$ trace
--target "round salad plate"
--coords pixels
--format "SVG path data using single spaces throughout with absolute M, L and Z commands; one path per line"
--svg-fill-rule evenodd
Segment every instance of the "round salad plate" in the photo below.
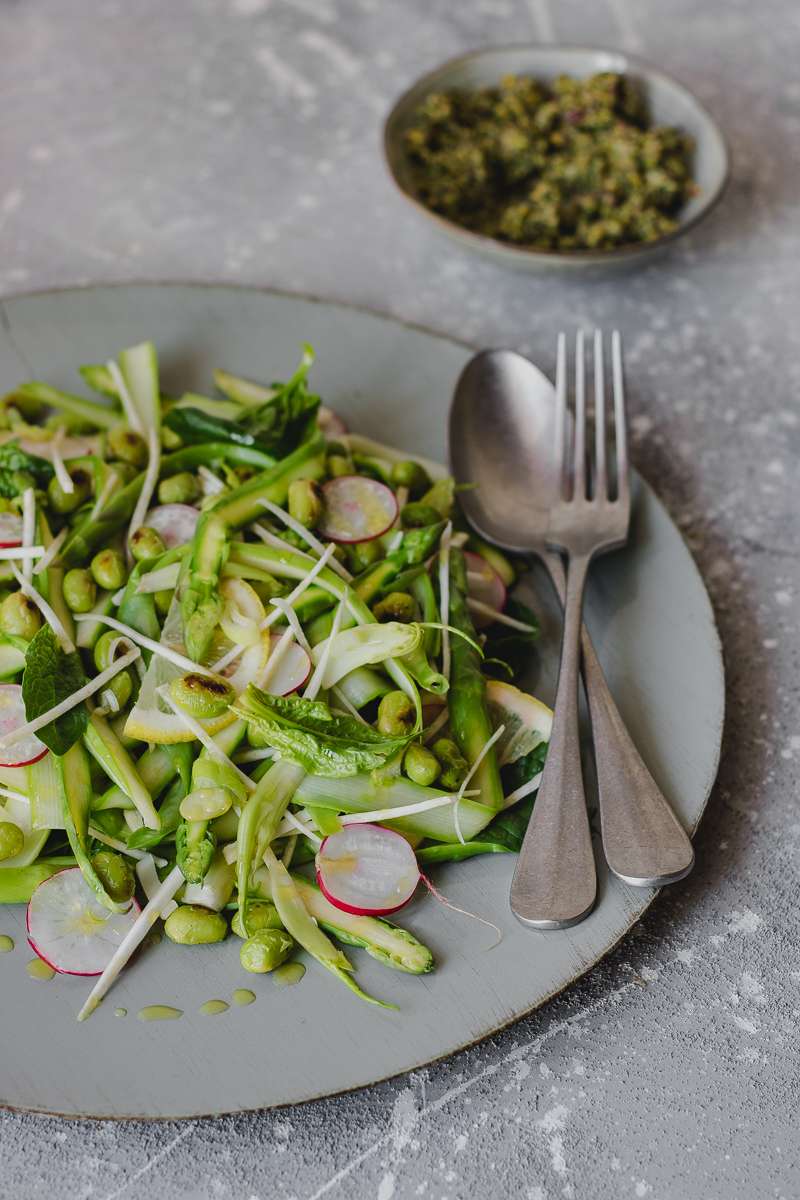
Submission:
M 507 903 L 515 856 L 493 855 L 435 869 L 434 883 L 451 902 L 499 925 L 504 936 L 498 945 L 493 931 L 421 893 L 398 918 L 435 952 L 436 971 L 420 978 L 389 970 L 358 950 L 352 951 L 359 981 L 370 993 L 397 1004 L 398 1012 L 367 1006 L 312 962 L 299 985 L 280 989 L 269 976 L 246 976 L 238 964 L 238 938 L 217 946 L 188 948 L 161 941 L 138 955 L 93 1017 L 79 1025 L 75 1019 L 91 981 L 64 976 L 46 982 L 29 977 L 24 906 L 0 908 L 0 933 L 12 937 L 16 948 L 0 957 L 4 1026 L 0 1104 L 34 1111 L 102 1118 L 170 1118 L 220 1114 L 305 1101 L 373 1083 L 460 1050 L 530 1012 L 582 975 L 617 943 L 656 895 L 609 878 L 601 859 L 598 907 L 575 929 L 538 933 L 516 923 Z M 77 365 L 100 361 L 145 337 L 157 343 L 166 391 L 208 389 L 216 365 L 263 381 L 286 377 L 297 363 L 301 343 L 310 342 L 317 354 L 313 385 L 352 429 L 433 459 L 444 460 L 446 421 L 452 388 L 472 350 L 444 338 L 347 306 L 264 291 L 217 286 L 145 284 L 89 287 L 5 300 L 0 313 L 0 386 L 4 390 L 29 377 L 75 391 Z M 645 759 L 688 830 L 696 829 L 716 775 L 723 719 L 723 665 L 708 594 L 681 536 L 651 490 L 639 481 L 630 546 L 598 563 L 588 590 L 587 619 L 622 713 Z M 543 579 L 533 570 L 522 595 L 541 615 L 543 634 L 525 686 L 551 702 L 560 628 Z M 256 1002 L 211 1017 L 199 1011 L 207 999 L 229 1000 L 241 986 L 256 992 Z M 184 1011 L 179 1021 L 137 1021 L 138 1010 L 156 1003 Z

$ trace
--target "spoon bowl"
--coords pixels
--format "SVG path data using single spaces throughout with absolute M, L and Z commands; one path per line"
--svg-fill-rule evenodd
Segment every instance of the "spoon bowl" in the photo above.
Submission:
M 509 349 L 491 349 L 475 355 L 464 368 L 456 386 L 449 419 L 449 454 L 455 478 L 466 486 L 459 498 L 467 519 L 480 535 L 512 552 L 544 554 L 549 511 L 557 495 L 557 472 L 554 453 L 556 408 L 554 388 L 545 375 L 523 356 Z

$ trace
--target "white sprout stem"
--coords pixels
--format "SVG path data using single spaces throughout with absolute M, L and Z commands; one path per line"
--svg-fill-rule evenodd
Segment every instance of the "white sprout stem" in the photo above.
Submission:
M 161 449 L 158 429 L 153 428 L 148 431 L 148 463 L 145 473 L 144 479 L 128 529 L 127 548 L 130 558 L 130 540 L 136 530 L 142 526 L 158 481 L 160 467 Z
M 281 611 L 286 618 L 288 625 L 292 628 L 295 637 L 299 645 L 310 655 L 311 653 L 311 646 L 302 628 L 302 626 L 291 604 L 287 600 L 277 597 L 271 600 L 270 603 Z
M 129 626 L 110 616 L 88 613 L 86 614 L 75 614 L 75 620 L 80 622 L 88 620 L 101 622 L 116 630 L 133 642 L 164 658 L 185 672 L 198 673 L 209 676 L 213 673 L 210 669 L 197 664 L 169 646 L 157 642 Z
M 369 724 L 358 710 L 350 701 L 339 686 L 334 685 L 331 690 L 347 712 L 353 717 L 363 724 Z
M 79 1022 L 86 1019 L 96 1008 L 134 952 L 158 919 L 164 906 L 171 900 L 185 881 L 181 870 L 177 865 L 166 877 L 153 897 L 149 899 L 127 934 L 115 952 L 93 988 L 78 1015 Z
M 544 772 L 540 772 L 535 776 L 504 798 L 504 803 L 503 808 L 508 808 L 525 798 L 529 795 L 538 790 Z
M 129 426 L 137 433 L 144 435 L 144 426 L 139 412 L 134 402 L 118 363 L 112 359 L 106 364 L 116 388 Z
M 90 514 L 90 521 L 95 520 L 102 511 L 114 490 L 119 482 L 119 478 L 116 472 L 112 469 L 109 473 L 107 478 L 96 498 Z
M 151 853 L 143 852 L 136 864 L 135 871 L 148 902 L 156 894 L 160 886 L 160 881 L 156 869 L 156 865 L 166 865 L 162 860 L 158 860 Z M 177 907 L 177 902 L 173 899 L 167 902 L 161 909 L 160 914 L 162 919 L 166 919 Z
M 181 709 L 173 700 L 165 684 L 156 689 L 156 693 L 162 698 L 173 712 L 201 743 L 215 760 L 229 765 L 235 771 L 249 791 L 255 791 L 256 783 L 244 772 L 240 770 L 229 756 L 215 743 L 213 738 L 192 716 Z
M 401 529 L 401 511 L 409 501 L 409 491 L 408 487 L 402 485 L 397 488 L 396 495 L 396 500 L 398 512 L 393 525 L 394 529 Z
M 70 653 L 74 652 L 75 648 L 74 644 L 62 622 L 53 609 L 30 582 L 22 575 L 13 562 L 10 562 L 11 569 L 23 593 L 36 604 L 46 621 L 56 634 L 65 652 Z
M 19 560 L 23 561 L 23 573 L 32 565 L 33 560 L 42 558 L 46 553 L 43 545 L 32 545 L 0 548 L 0 561 L 14 561 Z
M 36 502 L 34 489 L 30 487 L 24 490 L 22 498 L 22 549 L 25 553 L 18 556 L 24 559 L 22 571 L 25 578 L 30 582 L 32 575 L 32 563 L 29 552 L 33 546 L 36 527 Z
M 288 596 L 284 598 L 286 604 L 294 604 L 307 589 L 329 561 L 336 547 L 331 542 L 326 549 L 322 557 L 314 563 L 307 576 L 302 579 Z M 216 673 L 223 671 L 235 661 L 244 651 L 245 647 L 236 645 L 213 665 L 212 670 Z M 276 608 L 273 612 L 266 616 L 259 625 L 259 629 L 263 630 L 272 626 L 282 616 L 280 608 Z M 285 542 L 281 548 L 286 549 Z
M 474 598 L 468 598 L 467 603 L 470 610 L 488 618 L 495 622 L 503 624 L 509 627 L 522 632 L 534 633 L 536 628 L 529 624 L 512 617 Z
M 62 490 L 68 494 L 74 493 L 75 485 L 65 465 L 62 455 L 62 445 L 64 438 L 64 430 L 63 426 L 57 429 L 51 442 L 51 459 L 56 478 Z
M 261 690 L 267 691 L 276 670 L 287 654 L 290 646 L 294 641 L 294 632 L 291 627 L 287 627 L 270 653 L 268 660 L 257 684 Z
M 134 647 L 128 652 L 68 698 L 44 713 L 0 738 L 0 746 L 7 748 L 30 734 L 34 733 L 87 699 L 95 693 L 103 690 L 113 677 L 130 665 L 139 657 L 140 651 Z
M 448 723 L 450 715 L 448 707 L 445 705 L 435 719 L 424 733 L 423 740 L 426 744 L 433 740 L 440 730 Z
M 35 577 L 47 569 L 56 557 L 69 532 L 68 527 L 64 527 L 52 540 L 42 555 L 37 562 L 33 570 L 33 574 Z
M 136 588 L 136 594 L 151 594 L 162 590 L 173 589 L 177 584 L 181 566 L 180 562 L 175 562 L 141 576 Z
M 278 752 L 273 748 L 262 748 L 249 750 L 238 753 L 233 760 L 236 763 L 245 764 L 258 762 L 274 758 Z
M 25 802 L 26 804 L 30 804 L 30 798 L 23 793 L 4 786 L 0 786 L 0 795 L 7 798 Z
M 258 502 L 294 532 L 320 556 L 324 553 L 325 548 L 322 542 L 304 526 L 278 505 L 266 499 L 262 499 Z M 331 569 L 335 571 L 345 582 L 349 582 L 353 579 L 351 573 L 333 557 L 330 562 Z
M 111 689 L 106 689 L 100 694 L 100 698 L 102 707 L 101 711 L 115 716 L 120 710 L 120 706 L 116 696 Z
M 392 808 L 380 809 L 344 815 L 338 818 L 343 825 L 361 823 L 382 822 L 431 810 L 453 804 L 457 797 L 453 794 L 446 794 L 409 804 Z
M 291 810 L 287 809 L 284 815 L 284 820 L 287 824 L 300 832 L 318 846 L 321 846 L 323 839 L 301 821 Z
M 491 748 L 495 744 L 505 731 L 505 725 L 500 725 L 486 742 L 472 764 L 459 789 L 454 801 L 454 823 L 460 844 L 465 844 L 460 823 L 460 803 L 466 793 L 467 786 Z
M 334 641 L 340 629 L 347 597 L 345 595 L 338 605 L 335 612 L 329 637 L 326 641 L 323 651 L 310 680 L 303 694 L 304 699 L 314 700 L 320 691 L 332 650 Z
M 280 538 L 258 522 L 253 522 L 250 528 L 260 539 L 265 544 L 275 549 L 284 551 L 290 549 L 299 556 L 305 558 L 310 562 L 314 561 L 313 556 L 297 548 L 289 546 L 285 540 Z
M 163 867 L 167 865 L 167 860 L 152 855 L 145 851 L 130 847 L 124 842 L 106 834 L 95 826 L 89 825 L 88 833 L 96 840 L 126 856 L 138 861 L 150 857 L 156 866 Z
M 451 661 L 450 638 L 448 625 L 449 619 L 450 575 L 450 550 L 452 531 L 452 522 L 448 521 L 442 534 L 440 543 L 438 571 L 440 599 L 440 608 L 443 623 L 442 634 L 442 673 L 449 682 Z
M 203 484 L 203 490 L 205 495 L 218 495 L 226 490 L 226 483 L 204 465 L 200 465 L 197 472 Z

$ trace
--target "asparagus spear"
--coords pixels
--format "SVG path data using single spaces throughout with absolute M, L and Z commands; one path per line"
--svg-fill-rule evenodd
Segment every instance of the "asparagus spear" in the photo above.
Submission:
M 219 593 L 219 576 L 230 551 L 230 534 L 258 517 L 264 511 L 260 501 L 265 499 L 280 503 L 285 501 L 289 483 L 296 478 L 319 478 L 324 470 L 324 441 L 318 433 L 271 469 L 260 474 L 222 498 L 201 518 L 196 531 L 188 576 L 181 598 L 181 610 L 184 624 L 185 640 L 189 655 L 197 661 L 203 661 L 221 613 L 222 603 Z
M 462 551 L 453 548 L 450 558 L 450 602 L 449 619 L 454 628 L 468 637 L 453 637 L 451 645 L 452 662 L 448 702 L 452 734 L 459 748 L 469 764 L 475 762 L 493 733 L 485 698 L 485 681 L 481 670 L 479 655 L 473 645 L 476 635 L 467 605 L 467 591 L 466 568 Z M 480 762 L 474 777 L 474 786 L 480 789 L 480 798 L 483 805 L 495 810 L 503 808 L 504 798 L 496 757 L 493 746 Z

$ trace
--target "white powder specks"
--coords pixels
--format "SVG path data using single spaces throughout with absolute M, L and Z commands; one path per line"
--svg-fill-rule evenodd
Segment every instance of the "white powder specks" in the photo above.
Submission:
M 775 593 L 775 599 L 778 604 L 783 607 L 789 607 L 792 603 L 792 594 L 788 591 L 784 590 L 780 590 Z
M 759 1030 L 759 1026 L 753 1021 L 738 1014 L 734 1014 L 733 1020 L 738 1027 L 748 1034 L 756 1034 Z
M 743 911 L 735 910 L 731 913 L 731 919 L 729 923 L 728 928 L 731 933 L 741 933 L 749 935 L 755 933 L 763 923 L 762 918 L 747 907 Z
M 319 54 L 344 78 L 351 78 L 360 73 L 362 66 L 361 61 L 344 45 L 338 40 L 318 30 L 311 30 L 303 31 L 299 39 L 303 45 Z
M 559 1104 L 547 1111 L 535 1124 L 548 1136 L 548 1147 L 550 1152 L 551 1166 L 555 1173 L 562 1176 L 567 1173 L 567 1165 L 564 1153 L 563 1138 L 559 1135 L 566 1123 L 569 1111 L 565 1105 Z
M 254 16 L 264 12 L 268 9 L 271 0 L 233 0 L 233 11 L 238 15 L 244 17 Z
M 293 97 L 300 100 L 312 100 L 316 95 L 316 89 L 301 73 L 288 64 L 285 60 L 278 56 L 272 48 L 266 45 L 256 47 L 254 54 L 257 62 L 266 72 L 277 90 L 285 96 Z
M 689 967 L 692 963 L 695 953 L 694 949 L 681 949 L 676 952 L 676 959 Z
M 386 1172 L 380 1182 L 377 1193 L 377 1200 L 392 1200 L 395 1190 L 395 1178 L 393 1172 Z
M 760 980 L 749 972 L 745 971 L 740 978 L 740 993 L 746 998 L 756 1004 L 761 1005 L 766 1004 L 766 999 L 764 987 Z

